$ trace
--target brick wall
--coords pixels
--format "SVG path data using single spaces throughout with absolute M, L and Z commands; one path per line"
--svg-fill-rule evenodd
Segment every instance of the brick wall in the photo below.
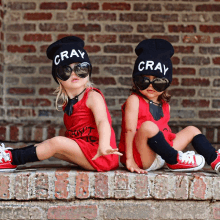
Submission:
M 76 35 L 85 40 L 86 47 L 94 67 L 92 77 L 96 86 L 101 89 L 105 96 L 115 124 L 120 124 L 121 116 L 120 107 L 130 93 L 132 68 L 136 57 L 134 49 L 141 40 L 148 38 L 163 38 L 174 44 L 175 54 L 172 60 L 174 65 L 172 86 L 169 90 L 173 97 L 171 103 L 171 117 L 173 122 L 178 123 L 182 121 L 193 121 L 199 124 L 220 124 L 220 94 L 219 90 L 220 80 L 220 39 L 219 35 L 220 31 L 220 4 L 219 0 L 189 1 L 145 1 L 127 0 L 119 1 L 89 0 L 73 1 L 11 0 L 2 0 L 0 9 L 2 15 L 4 9 L 4 17 L 1 15 L 1 23 L 4 28 L 1 32 L 1 36 L 4 36 L 3 45 L 4 51 L 0 53 L 0 60 L 2 65 L 2 53 L 4 58 L 4 64 L 1 70 L 0 74 L 4 73 L 3 84 L 1 76 L 0 85 L 3 89 L 1 104 L 0 119 L 10 122 L 30 121 L 35 122 L 43 121 L 62 122 L 62 112 L 55 111 L 54 102 L 55 98 L 53 94 L 56 84 L 51 76 L 51 62 L 46 58 L 45 53 L 47 46 L 54 41 L 68 35 Z

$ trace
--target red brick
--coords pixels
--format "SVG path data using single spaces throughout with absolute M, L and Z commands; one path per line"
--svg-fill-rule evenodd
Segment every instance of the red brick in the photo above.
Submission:
M 154 22 L 177 22 L 178 20 L 178 14 L 152 14 L 151 16 L 151 20 Z
M 208 100 L 209 101 L 205 100 L 194 100 L 196 99 L 192 100 L 187 100 L 186 99 L 182 100 L 182 103 L 181 103 L 183 107 L 209 107 L 210 101 Z
M 131 25 L 113 24 L 111 25 L 107 25 L 105 26 L 105 30 L 109 32 L 117 32 L 115 33 L 120 32 L 124 32 L 129 33 L 133 31 L 133 26 Z
M 194 46 L 174 46 L 174 49 L 175 53 L 174 51 L 175 55 L 177 53 L 193 53 L 194 49 Z
M 181 176 L 177 174 L 176 177 L 177 175 L 176 182 L 175 195 L 175 199 L 182 199 L 180 200 L 184 199 L 184 200 L 188 199 L 188 190 L 189 184 L 187 180 L 187 177 L 186 176 L 182 176 L 181 174 Z
M 197 176 L 196 176 L 194 180 L 194 182 L 193 193 L 194 197 L 201 199 L 205 199 L 206 189 L 206 184 L 201 177 Z
M 25 106 L 29 106 L 33 107 L 40 106 L 51 106 L 51 101 L 47 99 L 32 99 L 28 98 L 26 99 L 22 99 L 22 105 Z
M 36 24 L 12 24 L 10 25 L 9 25 L 6 27 L 7 31 L 18 32 L 25 32 L 32 31 L 36 31 Z
M 96 219 L 98 215 L 98 207 L 95 205 L 76 205 L 74 206 L 53 206 L 48 209 L 47 219 L 63 219 L 67 220 L 80 219 Z
M 47 129 L 47 139 L 53 138 L 54 137 L 56 132 L 54 126 L 49 126 Z
M 89 53 L 96 53 L 100 51 L 101 51 L 101 47 L 99 46 L 94 46 L 96 45 L 92 46 L 88 46 L 90 45 L 84 47 L 84 49 Z
M 183 43 L 210 43 L 211 41 L 211 40 L 210 36 L 203 36 L 199 35 L 189 36 L 187 35 L 183 37 Z
M 41 142 L 43 139 L 43 128 L 41 127 L 36 127 L 35 130 L 34 137 L 34 141 Z
M 214 142 L 214 128 L 206 128 L 206 135 L 205 135 L 209 142 L 212 143 Z
M 125 14 L 120 14 L 120 21 L 125 21 L 129 22 L 128 21 L 132 22 L 136 22 L 147 21 L 148 19 L 148 14 L 137 14 L 131 13 L 127 13 Z
M 28 55 L 24 56 L 24 61 L 27 63 L 50 63 L 51 61 L 45 56 L 37 56 L 35 55 L 31 56 L 26 56 Z
M 172 81 L 171 85 L 175 85 L 175 86 L 179 85 L 179 79 L 177 78 L 173 78 Z
M 45 54 L 47 49 L 49 45 L 43 45 L 41 46 L 40 47 L 40 52 L 44 53 Z
M 36 3 L 32 2 L 8 2 L 7 7 L 12 10 L 35 10 L 36 8 Z
M 55 10 L 53 9 L 58 10 L 68 9 L 67 8 L 67 3 L 65 2 L 57 2 L 59 3 L 47 2 L 48 3 L 44 2 L 40 4 L 40 9 L 51 10 Z
M 27 20 L 36 20 L 34 21 L 43 20 L 51 20 L 52 16 L 52 14 L 50 13 L 25 13 L 24 15 L 24 19 Z
M 89 13 L 88 16 L 88 20 L 95 21 L 116 21 L 116 14 L 114 13 Z
M 164 25 L 158 25 L 160 24 L 156 25 L 152 25 L 152 24 L 147 25 L 143 24 L 145 25 L 138 25 L 137 28 L 137 32 L 144 33 L 154 33 L 161 32 L 165 32 L 165 28 Z
M 36 91 L 32 88 L 9 88 L 8 91 L 9 94 L 20 95 L 34 94 L 35 92 Z
M 146 39 L 147 38 L 143 35 L 121 35 L 119 36 L 120 42 L 131 43 L 137 43 L 141 42 L 141 41 Z
M 20 38 L 19 34 L 9 33 L 8 33 L 4 36 L 6 36 L 6 41 L 9 42 L 13 42 L 13 43 L 21 41 L 20 40 Z
M 217 58 L 213 58 L 213 63 L 216 64 L 220 64 L 220 57 L 215 57 Z
M 200 31 L 207 33 L 220 33 L 220 25 L 200 25 Z
M 217 44 L 220 43 L 220 37 L 213 37 L 213 42 Z
M 7 113 L 8 116 L 11 117 L 17 117 L 15 118 L 24 117 L 31 117 L 36 116 L 35 110 L 31 109 L 9 109 Z
M 135 193 L 135 198 L 138 199 L 147 199 L 149 197 L 148 176 L 146 175 L 140 175 L 136 174 L 136 178 Z
M 82 3 L 78 2 L 79 3 L 72 3 L 71 9 L 76 10 L 80 9 L 91 10 L 99 10 L 99 4 L 97 3 L 92 3 L 94 2 L 88 3 L 90 2 L 86 3 Z
M 53 88 L 40 88 L 39 91 L 39 95 L 50 95 L 54 96 L 53 92 L 56 90 Z
M 186 86 L 209 86 L 210 84 L 210 83 L 209 79 L 202 79 L 196 78 L 198 79 L 194 78 L 184 78 L 183 80 L 182 78 L 182 82 L 181 85 Z
M 40 173 L 40 172 L 35 174 L 35 185 L 36 195 L 37 199 L 47 199 L 49 195 L 49 189 L 48 174 L 44 173 Z
M 89 189 L 89 177 L 88 173 L 84 172 L 77 172 L 76 181 L 76 197 L 79 198 L 89 198 L 90 194 Z
M 24 174 L 17 174 L 15 178 L 15 199 L 20 200 L 28 200 L 29 198 L 29 179 L 30 173 L 26 173 Z
M 111 77 L 92 77 L 92 81 L 93 81 L 95 85 L 116 85 L 116 83 L 115 78 Z
M 116 37 L 117 39 L 116 35 L 88 35 L 88 42 L 94 43 L 92 42 L 103 43 L 115 43 L 116 41 Z
M 25 34 L 23 39 L 26 41 L 30 41 L 37 42 L 41 41 L 48 42 L 52 41 L 52 37 L 51 34 Z
M 193 5 L 191 4 L 165 4 L 164 6 L 167 11 L 180 11 L 178 12 L 183 11 L 192 11 L 193 9 Z
M 10 126 L 10 140 L 13 141 L 18 141 L 19 139 L 19 130 L 17 126 Z
M 96 64 L 115 64 L 116 62 L 116 56 L 90 56 L 90 59 L 91 63 Z
M 69 187 L 69 179 L 68 181 L 69 176 L 69 172 L 66 170 L 58 170 L 55 172 L 55 176 L 57 180 L 55 182 L 55 197 L 59 199 L 67 199 L 67 198 L 69 194 L 68 185 Z
M 182 21 L 185 22 L 201 22 L 199 23 L 203 22 L 207 22 L 211 20 L 209 14 L 193 14 L 189 13 L 191 14 L 183 14 L 182 17 Z
M 10 179 L 9 179 L 10 177 L 8 175 L 0 174 L 0 199 L 2 200 L 9 199 L 10 197 L 10 192 L 9 194 L 10 186 Z
M 108 175 L 100 173 L 99 173 L 95 175 L 95 198 L 108 198 Z
M 59 136 L 65 136 L 66 128 L 65 127 L 61 127 L 59 130 Z
M 180 63 L 180 59 L 178 57 L 174 56 L 171 58 L 171 60 L 173 65 L 176 65 Z
M 134 11 L 145 11 L 143 12 L 150 11 L 160 11 L 162 10 L 161 5 L 162 4 L 149 4 L 139 3 L 135 3 L 134 6 Z
M 197 5 L 196 7 L 196 11 L 202 11 L 206 12 L 210 11 L 210 12 L 214 11 L 218 11 L 219 13 L 220 9 L 220 5 L 216 4 L 205 4 L 201 5 Z
M 39 28 L 42 32 L 43 31 L 49 32 L 47 31 L 53 32 L 55 31 L 60 32 L 64 32 L 68 30 L 68 25 L 65 23 L 43 23 L 45 24 L 40 23 Z
M 183 25 L 168 25 L 168 28 L 169 32 L 173 33 L 172 32 L 180 33 L 179 32 L 185 33 L 189 32 L 187 33 L 195 33 L 196 31 L 196 26 L 194 25 L 185 25 L 187 26 Z
M 169 89 L 169 93 L 173 96 L 178 96 L 176 97 L 183 96 L 183 97 L 186 96 L 191 97 L 195 95 L 195 90 L 193 89 Z
M 184 56 L 186 57 L 182 57 L 182 63 L 186 65 L 206 65 L 210 64 L 210 58 L 208 57 L 204 57 L 188 56 Z
M 207 118 L 205 119 L 214 118 L 220 118 L 220 111 L 213 111 L 209 110 L 211 111 L 199 111 L 199 117 L 202 118 Z
M 102 5 L 102 9 L 105 10 L 129 10 L 131 9 L 131 5 L 127 3 L 103 3 Z
M 175 43 L 179 42 L 179 36 L 175 36 L 169 35 L 166 36 L 162 35 L 153 35 L 152 38 L 157 38 L 166 40 L 170 42 L 171 43 Z
M 133 47 L 129 45 L 113 45 L 115 46 L 111 45 L 113 46 L 104 46 L 104 52 L 107 53 L 132 53 L 133 51 Z
M 113 75 L 128 75 L 130 76 L 132 69 L 128 67 L 105 67 L 104 70 L 105 71 Z
M 4 126 L 0 126 L 0 139 L 1 141 L 5 141 L 6 137 L 6 128 Z
M 23 45 L 19 46 L 15 45 L 8 45 L 7 47 L 7 51 L 13 53 L 19 52 L 18 53 L 36 52 L 36 50 L 35 46 L 31 45 Z
M 72 36 L 72 34 L 60 34 L 57 36 L 57 40 L 58 40 L 65 37 L 70 36 Z M 76 36 L 82 39 L 83 40 L 85 40 L 85 35 L 83 34 L 74 34 L 74 36 Z
M 101 31 L 101 26 L 98 24 L 74 24 L 72 28 L 74 32 L 75 31 L 87 32 L 96 31 Z

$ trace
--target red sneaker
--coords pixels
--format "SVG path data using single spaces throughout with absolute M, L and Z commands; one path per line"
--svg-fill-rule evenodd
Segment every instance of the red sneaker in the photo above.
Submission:
M 202 169 L 205 164 L 205 160 L 203 156 L 201 155 L 195 154 L 195 152 L 193 151 L 189 151 L 185 153 L 179 151 L 177 157 L 177 164 L 171 165 L 172 164 L 167 164 L 168 168 L 172 171 L 196 171 Z
M 15 165 L 10 164 L 12 163 L 12 155 L 10 150 L 8 150 L 13 148 L 5 148 L 5 144 L 4 146 L 3 142 L 0 146 L 0 172 L 9 171 L 13 171 L 15 170 L 17 166 Z
M 220 171 L 220 150 L 219 150 L 215 153 L 217 153 L 217 157 L 211 164 L 212 169 L 216 171 L 216 173 L 218 173 L 219 175 Z

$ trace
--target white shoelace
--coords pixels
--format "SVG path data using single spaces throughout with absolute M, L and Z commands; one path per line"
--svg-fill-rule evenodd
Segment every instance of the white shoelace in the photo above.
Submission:
M 189 164 L 194 163 L 194 157 L 192 157 L 196 154 L 195 153 L 194 151 L 189 151 L 185 153 L 184 153 L 180 151 L 178 152 L 179 154 L 179 158 L 181 161 L 181 162 Z
M 3 163 L 2 159 L 4 159 L 5 162 L 10 161 L 10 157 L 9 153 L 4 152 L 9 149 L 13 149 L 11 148 L 5 148 L 5 145 L 2 143 L 0 146 L 0 163 Z

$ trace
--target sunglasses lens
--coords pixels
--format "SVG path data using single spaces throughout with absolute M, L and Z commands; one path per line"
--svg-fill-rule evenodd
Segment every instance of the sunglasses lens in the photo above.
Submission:
M 84 78 L 88 76 L 91 72 L 91 65 L 89 63 L 85 62 L 81 63 L 80 63 L 74 66 L 74 71 L 77 75 L 78 76 L 81 78 Z
M 161 92 L 165 90 L 169 85 L 169 81 L 165 78 L 157 78 L 153 81 L 152 85 L 155 90 L 159 92 Z
M 146 77 L 140 76 L 138 76 L 134 78 L 134 81 L 135 85 L 139 88 L 137 89 L 144 90 L 149 87 L 150 83 L 150 80 Z
M 58 67 L 57 67 L 56 71 L 57 75 L 60 79 L 64 81 L 68 80 L 71 75 L 72 71 L 71 67 L 69 66 L 60 66 Z

